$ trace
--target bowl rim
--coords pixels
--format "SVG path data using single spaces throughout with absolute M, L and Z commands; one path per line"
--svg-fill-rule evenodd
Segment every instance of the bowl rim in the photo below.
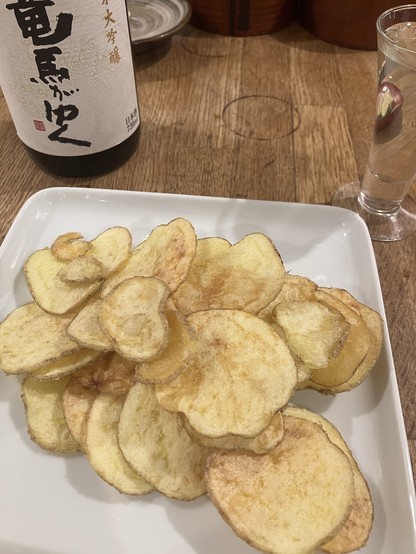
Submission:
M 137 45 L 154 42 L 168 38 L 175 34 L 189 22 L 191 18 L 192 14 L 192 6 L 188 0 L 168 0 L 167 4 L 175 4 L 180 5 L 185 8 L 183 16 L 178 20 L 176 24 L 162 32 L 154 35 L 143 38 L 137 38 L 131 37 L 132 43 L 133 45 Z M 160 4 L 165 0 L 159 0 Z

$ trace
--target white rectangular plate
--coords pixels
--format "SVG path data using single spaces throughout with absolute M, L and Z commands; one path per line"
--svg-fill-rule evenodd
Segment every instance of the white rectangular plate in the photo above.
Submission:
M 136 245 L 156 226 L 179 216 L 188 218 L 194 225 L 199 237 L 222 236 L 233 242 L 254 231 L 263 232 L 272 239 L 281 254 L 287 270 L 309 277 L 320 285 L 346 288 L 358 299 L 385 315 L 373 249 L 366 227 L 358 217 L 347 211 L 326 206 L 104 190 L 55 188 L 38 192 L 28 200 L 16 218 L 0 250 L 0 320 L 15 307 L 30 299 L 22 271 L 25 258 L 35 250 L 47 246 L 61 233 L 77 230 L 90 240 L 110 226 L 121 225 L 130 228 Z M 255 553 L 254 549 L 236 537 L 206 498 L 191 502 L 172 501 L 155 493 L 143 498 L 133 498 L 121 495 L 97 476 L 82 455 L 65 458 L 46 453 L 32 443 L 27 434 L 18 379 L 0 374 L 0 551 L 9 554 L 137 554 L 234 554 Z M 362 554 L 416 553 L 415 526 L 415 493 L 388 331 L 380 359 L 367 381 L 352 392 L 329 397 L 310 391 L 299 392 L 295 401 L 324 415 L 336 425 L 350 446 L 369 484 L 375 507 L 374 527 L 369 541 Z

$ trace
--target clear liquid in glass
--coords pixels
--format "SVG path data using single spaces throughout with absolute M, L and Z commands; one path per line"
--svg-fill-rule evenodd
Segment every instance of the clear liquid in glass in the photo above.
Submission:
M 416 175 L 416 69 L 414 61 L 416 49 L 416 22 L 396 23 L 384 32 L 393 42 L 405 50 L 395 48 L 386 41 L 379 45 L 379 73 L 375 123 L 373 141 L 359 199 L 360 205 L 373 212 L 388 215 L 394 214 L 398 209 L 409 187 L 409 183 Z

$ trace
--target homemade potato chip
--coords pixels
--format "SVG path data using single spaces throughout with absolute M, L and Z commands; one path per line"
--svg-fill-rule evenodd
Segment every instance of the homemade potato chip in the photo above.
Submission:
M 231 243 L 227 240 L 221 237 L 205 237 L 197 240 L 196 253 L 192 265 L 192 274 L 196 275 L 205 269 L 206 266 L 210 264 L 212 259 L 231 248 Z
M 7 316 L 0 325 L 0 369 L 9 374 L 32 372 L 63 357 L 74 353 L 80 350 L 79 345 L 68 338 L 66 334 L 66 327 L 72 318 L 52 315 L 43 311 L 36 303 L 28 303 L 16 309 Z
M 89 363 L 100 355 L 100 352 L 90 349 L 83 349 L 74 353 L 64 356 L 57 360 L 44 365 L 32 372 L 33 378 L 39 380 L 59 379 L 63 376 L 70 374 Z
M 206 238 L 198 239 L 196 243 L 196 249 L 195 256 L 192 262 L 186 281 L 181 285 L 180 290 L 175 293 L 171 298 L 176 299 L 180 310 L 185 313 L 190 310 L 184 311 L 184 301 L 189 300 L 189 294 L 196 295 L 198 290 L 205 288 L 208 284 L 204 280 L 205 276 L 209 274 L 209 268 L 214 264 L 217 257 L 231 248 L 231 244 L 226 240 L 219 237 L 208 237 Z
M 301 300 L 281 303 L 276 306 L 273 313 L 275 321 L 283 330 L 284 336 L 289 347 L 303 363 L 313 370 L 327 366 L 331 359 L 337 356 L 343 345 L 350 328 L 344 317 L 339 311 L 319 301 Z
M 118 396 L 125 396 L 135 381 L 135 363 L 125 359 L 115 352 L 96 352 L 97 356 L 90 362 L 72 374 L 71 383 L 78 383 L 90 388 L 94 388 L 102 392 Z
M 92 247 L 91 243 L 84 240 L 82 234 L 78 232 L 68 232 L 57 237 L 51 247 L 51 252 L 55 258 L 61 261 L 69 261 L 79 256 L 86 254 Z
M 325 367 L 314 370 L 311 375 L 310 380 L 315 383 L 329 387 L 339 385 L 346 382 L 354 373 L 367 355 L 370 344 L 370 333 L 363 319 L 344 303 L 334 296 L 318 289 L 315 293 L 318 300 L 340 311 L 350 325 L 350 330 L 339 354 Z
M 79 448 L 77 443 L 69 432 L 64 415 L 62 397 L 70 377 L 64 377 L 58 380 L 41 382 L 34 379 L 29 375 L 24 379 L 21 389 L 21 394 L 25 410 L 28 432 L 32 440 L 42 448 L 55 452 L 65 454 L 76 452 Z
M 316 290 L 318 290 L 331 295 L 336 298 L 337 298 L 345 304 L 358 315 L 361 316 L 360 307 L 361 303 L 348 292 L 344 289 L 328 287 L 320 287 Z
M 135 382 L 135 369 L 136 363 L 125 359 L 116 353 L 112 353 L 107 363 L 102 365 L 102 367 L 98 367 L 97 371 L 93 375 L 96 387 L 102 392 L 116 396 L 125 396 L 129 391 Z
M 275 325 L 274 319 L 272 315 L 275 306 L 283 302 L 290 302 L 302 300 L 315 300 L 314 292 L 317 288 L 317 284 L 305 277 L 288 273 L 286 273 L 283 282 L 282 287 L 275 299 L 257 315 L 268 323 L 273 326 Z
M 190 425 L 198 432 L 209 437 L 220 437 L 228 434 L 232 434 L 248 437 L 259 434 L 268 426 L 273 415 L 289 401 L 297 381 L 296 367 L 288 348 L 279 335 L 263 321 L 250 313 L 234 310 L 208 310 L 191 314 L 187 319 L 195 331 L 200 345 L 200 353 L 172 382 L 155 385 L 156 397 L 161 406 L 170 411 L 183 412 L 189 421 Z
M 67 333 L 69 337 L 81 346 L 98 350 L 108 351 L 112 349 L 112 343 L 102 329 L 99 320 L 99 315 L 102 302 L 101 298 L 94 296 L 82 307 L 78 313 L 70 323 L 67 328 Z
M 284 433 L 284 420 L 282 412 L 278 412 L 272 418 L 266 429 L 256 436 L 252 437 L 243 437 L 235 435 L 226 435 L 222 437 L 216 438 L 207 437 L 195 431 L 190 425 L 185 416 L 181 416 L 184 427 L 192 439 L 197 443 L 210 449 L 229 450 L 245 450 L 259 454 L 265 453 L 271 450 L 283 439 Z
M 61 261 L 54 257 L 50 249 L 46 248 L 35 252 L 29 257 L 24 266 L 24 271 L 28 287 L 34 300 L 43 310 L 52 314 L 61 315 L 66 314 L 80 305 L 100 287 L 101 280 L 93 283 L 71 283 L 62 281 L 58 274 L 66 267 L 68 262 Z
M 330 440 L 342 450 L 349 460 L 353 472 L 354 490 L 354 494 L 351 511 L 346 521 L 334 537 L 328 542 L 321 546 L 321 550 L 330 554 L 336 554 L 355 551 L 363 547 L 366 543 L 370 534 L 373 522 L 373 505 L 368 485 L 355 460 L 348 446 L 340 433 L 332 423 L 322 416 L 304 408 L 294 407 L 287 407 L 284 411 L 285 416 L 291 416 L 306 419 L 318 423 L 327 434 Z
M 366 378 L 375 365 L 380 353 L 383 341 L 383 321 L 379 313 L 367 306 L 359 302 L 355 299 L 346 291 L 338 289 L 329 289 L 328 293 L 346 301 L 350 307 L 356 311 L 358 310 L 360 315 L 367 327 L 370 334 L 370 341 L 367 353 L 363 360 L 354 371 L 352 376 L 346 381 L 338 385 L 327 386 L 313 381 L 308 381 L 308 387 L 325 394 L 335 394 L 348 391 L 360 385 Z
M 80 384 L 87 387 L 99 389 L 102 380 L 106 378 L 108 366 L 111 364 L 113 357 L 117 355 L 113 352 L 98 352 L 99 356 L 83 367 L 79 369 L 71 375 L 70 383 L 78 382 Z
M 350 462 L 340 448 L 332 443 L 318 424 L 298 418 L 285 417 L 285 434 L 283 440 L 270 452 L 259 456 L 254 454 L 235 452 L 212 453 L 208 456 L 205 475 L 208 493 L 215 506 L 237 535 L 252 546 L 262 551 L 275 554 L 289 553 L 294 554 L 307 554 L 313 552 L 335 535 L 344 523 L 350 512 L 354 493 L 354 484 Z
M 85 283 L 90 284 L 98 281 L 104 277 L 104 268 L 101 262 L 92 256 L 85 255 L 75 258 L 66 264 L 58 273 L 58 277 L 63 281 L 69 283 Z
M 103 266 L 103 276 L 108 276 L 118 269 L 127 260 L 131 250 L 132 238 L 128 229 L 124 227 L 111 227 L 97 236 L 96 238 L 91 241 L 92 248 L 88 255 L 96 259 Z
M 103 232 L 90 242 L 90 246 L 83 255 L 83 260 L 79 260 L 75 253 L 79 247 L 79 243 L 65 237 L 56 244 L 54 250 L 58 257 L 54 255 L 52 249 L 47 248 L 37 251 L 31 255 L 25 263 L 24 270 L 28 287 L 36 303 L 45 311 L 59 315 L 66 314 L 78 307 L 101 286 L 102 278 L 116 270 L 128 257 L 131 247 L 131 234 L 125 227 L 113 227 Z M 91 267 L 99 265 L 101 277 L 91 281 Z M 77 248 L 72 252 L 73 246 L 78 244 Z M 73 276 L 69 280 L 68 275 Z M 85 247 L 81 246 L 81 250 Z
M 285 273 L 284 267 L 279 254 L 270 239 L 261 233 L 253 233 L 228 248 L 223 241 L 219 248 L 218 241 L 213 249 L 199 240 L 197 245 L 196 262 L 192 265 L 190 273 L 187 279 L 172 296 L 177 309 L 186 315 L 196 311 L 222 308 L 242 310 L 255 314 L 259 312 L 276 297 L 282 286 Z
M 379 357 L 383 341 L 383 321 L 379 313 L 367 306 L 360 304 L 360 310 L 361 316 L 364 321 L 365 322 L 370 333 L 370 344 L 365 358 L 348 381 L 332 388 L 332 392 L 335 393 L 342 392 L 356 387 L 362 383 L 367 377 L 370 372 L 374 367 Z
M 127 396 L 121 413 L 118 434 L 119 447 L 131 467 L 157 490 L 166 496 L 179 500 L 191 500 L 205 494 L 204 467 L 208 450 L 194 442 L 183 427 L 180 416 L 166 411 L 161 408 L 155 398 L 151 385 L 147 385 L 137 382 Z
M 86 386 L 76 381 L 71 382 L 71 379 L 63 392 L 62 402 L 65 420 L 69 431 L 71 435 L 78 444 L 81 450 L 85 451 L 86 433 L 86 428 L 89 412 L 96 397 L 100 393 L 98 389 Z
M 169 294 L 169 290 L 166 284 L 159 279 L 148 277 L 135 277 L 123 281 L 104 298 L 99 313 L 99 323 L 117 352 L 125 358 L 139 362 L 149 360 L 156 357 L 166 347 L 168 340 L 168 324 L 163 310 L 165 302 Z
M 132 469 L 125 459 L 118 445 L 118 426 L 121 412 L 124 402 L 124 397 L 100 393 L 94 400 L 88 415 L 85 447 L 87 458 L 98 475 L 104 480 L 122 493 L 130 495 L 144 495 L 149 493 L 154 489 L 136 473 Z
M 137 364 L 135 373 L 136 379 L 144 383 L 160 383 L 167 382 L 175 378 L 186 366 L 195 354 L 196 348 L 196 337 L 193 330 L 182 315 L 178 311 L 167 310 L 165 313 L 169 328 L 169 334 L 167 347 L 164 350 L 156 359 L 150 361 Z
M 155 277 L 165 282 L 171 291 L 175 290 L 185 279 L 189 271 L 190 265 L 195 255 L 196 243 L 196 237 L 194 229 L 190 222 L 182 218 L 177 218 L 165 225 L 160 225 L 153 229 L 148 238 L 146 239 L 133 250 L 126 262 L 116 273 L 107 279 L 103 286 L 101 294 L 104 297 L 117 285 L 125 279 L 139 276 L 144 277 Z
M 298 369 L 298 383 L 297 388 L 303 388 L 314 370 L 325 367 L 338 355 L 347 337 L 350 326 L 341 312 L 318 300 L 315 293 L 317 287 L 310 286 L 311 281 L 307 281 L 307 299 L 298 299 L 286 301 L 274 301 L 274 308 L 266 318 L 273 321 L 272 326 L 284 339 L 293 354 Z M 286 287 L 286 296 L 302 297 L 299 293 L 300 286 L 292 286 L 290 288 Z M 300 285 L 300 281 L 292 284 Z
M 78 443 L 81 449 L 85 451 L 86 428 L 89 412 L 96 397 L 100 392 L 99 385 L 100 387 L 101 377 L 105 372 L 113 357 L 113 353 L 99 353 L 99 356 L 84 367 L 70 375 L 69 380 L 62 397 L 64 415 L 69 430 L 71 434 Z

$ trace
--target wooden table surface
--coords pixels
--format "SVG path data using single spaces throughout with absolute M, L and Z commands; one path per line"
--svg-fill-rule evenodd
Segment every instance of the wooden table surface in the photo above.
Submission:
M 31 160 L 17 137 L 3 97 L 0 98 L 0 243 L 4 237 L 23 202 L 37 190 L 56 186 L 104 188 L 329 204 L 333 193 L 341 184 L 358 179 L 363 175 L 371 136 L 374 111 L 377 53 L 344 49 L 316 40 L 296 23 L 272 35 L 244 38 L 220 37 L 201 32 L 191 26 L 156 49 L 134 56 L 142 120 L 141 145 L 131 160 L 117 171 L 90 180 L 57 178 L 44 173 Z M 397 243 L 374 243 L 413 466 L 416 469 L 416 236 Z M 416 198 L 415 186 L 410 194 Z

